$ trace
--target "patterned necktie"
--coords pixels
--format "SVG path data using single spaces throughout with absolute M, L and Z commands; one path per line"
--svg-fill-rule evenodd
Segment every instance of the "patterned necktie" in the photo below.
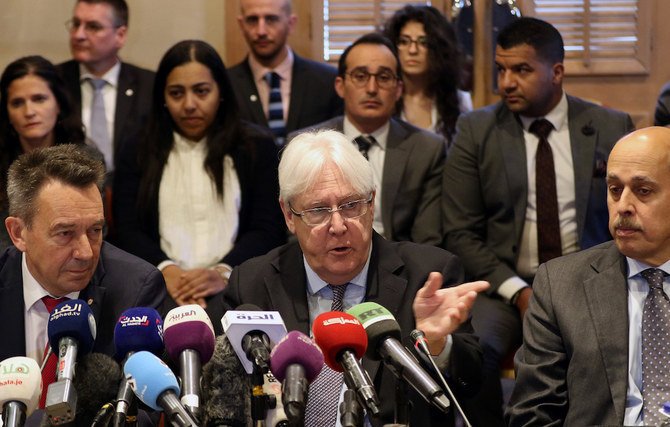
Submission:
M 661 421 L 659 410 L 662 404 L 670 400 L 670 384 L 668 370 L 670 363 L 667 356 L 670 352 L 670 300 L 663 290 L 663 279 L 665 274 L 661 269 L 651 268 L 643 271 L 639 274 L 649 283 L 650 289 L 644 304 L 642 324 L 642 372 L 643 420 L 645 425 L 659 425 Z
M 102 154 L 104 158 L 107 172 L 114 171 L 113 154 L 113 146 L 109 132 L 105 109 L 104 98 L 102 91 L 107 82 L 102 79 L 87 79 L 93 89 L 93 96 L 91 108 L 90 127 L 90 135 L 91 139 Z
M 286 133 L 286 127 L 283 115 L 283 106 L 280 85 L 281 77 L 275 72 L 269 72 L 264 76 L 270 87 L 268 110 L 268 124 L 275 137 L 276 144 L 280 146 L 284 144 Z
M 370 135 L 362 135 L 354 139 L 354 141 L 358 146 L 359 150 L 363 155 L 368 160 L 368 152 L 370 148 L 376 141 L 374 137 Z
M 57 354 L 51 351 L 47 360 L 42 369 L 42 393 L 40 400 L 39 407 L 44 409 L 48 386 L 55 381 L 58 358 Z M 50 315 L 57 305 L 67 298 L 54 298 L 50 296 L 45 296 L 41 299 Z M 48 342 L 44 351 L 45 357 L 50 347 Z
M 529 131 L 538 137 L 539 141 L 536 156 L 536 198 L 537 220 L 538 252 L 539 262 L 543 263 L 561 255 L 562 251 L 557 199 L 556 178 L 552 150 L 547 139 L 554 127 L 547 119 L 538 119 L 531 124 Z
M 308 400 L 305 415 L 305 426 L 310 427 L 330 427 L 335 426 L 337 419 L 337 404 L 343 380 L 343 373 L 332 370 L 325 363 L 321 371 L 309 388 Z M 342 285 L 327 285 L 333 291 L 333 298 L 331 306 L 331 311 L 343 311 L 343 298 L 348 284 Z

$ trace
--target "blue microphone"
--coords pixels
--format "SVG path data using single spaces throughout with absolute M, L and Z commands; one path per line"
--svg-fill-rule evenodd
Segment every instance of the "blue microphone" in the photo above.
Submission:
M 124 375 L 130 384 L 137 397 L 148 406 L 158 411 L 164 411 L 167 419 L 171 424 L 181 427 L 197 427 L 197 424 L 181 403 L 179 399 L 180 389 L 174 374 L 166 364 L 156 356 L 146 351 L 140 351 L 129 356 L 124 365 Z

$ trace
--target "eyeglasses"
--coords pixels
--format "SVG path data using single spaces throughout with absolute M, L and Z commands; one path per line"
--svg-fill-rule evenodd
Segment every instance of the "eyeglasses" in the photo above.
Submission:
M 98 33 L 103 30 L 111 28 L 116 29 L 122 26 L 122 25 L 105 26 L 95 21 L 91 21 L 83 22 L 77 19 L 71 19 L 65 22 L 65 26 L 68 31 L 73 32 L 77 31 L 83 24 L 84 30 L 87 34 L 92 35 Z
M 300 212 L 296 212 L 289 204 L 289 208 L 293 214 L 301 218 L 305 224 L 312 227 L 322 225 L 327 223 L 331 220 L 333 212 L 340 212 L 340 215 L 345 219 L 355 219 L 367 213 L 368 207 L 372 200 L 372 193 L 367 199 L 361 199 L 343 203 L 336 208 L 320 207 L 304 210 Z
M 395 87 L 398 78 L 394 73 L 389 70 L 383 70 L 376 73 L 370 73 L 366 68 L 357 68 L 352 71 L 345 74 L 349 75 L 353 84 L 358 87 L 363 87 L 367 84 L 371 77 L 375 77 L 375 81 L 379 88 L 388 89 Z
M 408 36 L 400 36 L 397 41 L 397 47 L 400 49 L 409 49 L 412 44 L 416 44 L 417 48 L 421 48 L 425 49 L 428 45 L 428 40 L 426 36 L 419 36 L 418 38 L 414 39 Z

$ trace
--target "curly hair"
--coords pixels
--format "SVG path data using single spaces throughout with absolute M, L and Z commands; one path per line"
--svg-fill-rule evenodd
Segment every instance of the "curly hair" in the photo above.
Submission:
M 80 115 L 73 103 L 63 81 L 52 63 L 41 56 L 27 56 L 15 60 L 7 66 L 0 77 L 0 172 L 0 207 L 7 207 L 6 192 L 7 179 L 6 173 L 12 163 L 23 152 L 18 134 L 9 121 L 8 102 L 8 91 L 12 82 L 28 75 L 34 75 L 45 81 L 53 94 L 60 110 L 57 121 L 53 129 L 55 144 L 85 144 L 85 135 Z
M 455 30 L 440 11 L 431 6 L 407 5 L 397 11 L 386 22 L 383 29 L 384 34 L 395 43 L 397 43 L 402 29 L 408 22 L 415 22 L 423 24 L 428 44 L 428 67 L 426 92 L 433 95 L 438 114 L 438 121 L 436 127 L 445 137 L 449 141 L 455 130 L 456 121 L 460 113 L 459 101 L 457 91 L 461 83 L 462 53 L 458 45 Z M 403 110 L 403 100 L 401 96 L 397 106 L 398 114 Z

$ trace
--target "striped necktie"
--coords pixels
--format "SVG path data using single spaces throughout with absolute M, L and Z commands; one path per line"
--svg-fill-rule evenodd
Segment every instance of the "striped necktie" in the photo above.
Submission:
M 305 415 L 305 426 L 310 427 L 330 427 L 335 426 L 337 419 L 338 402 L 343 380 L 343 373 L 332 370 L 325 363 L 321 371 L 309 388 L 308 400 Z M 333 291 L 333 298 L 331 306 L 331 311 L 343 311 L 343 298 L 348 284 L 342 285 L 327 285 Z
M 282 98 L 280 85 L 281 77 L 275 72 L 269 72 L 264 76 L 270 88 L 268 111 L 268 124 L 275 137 L 276 144 L 280 146 L 284 144 L 286 133 L 286 124 L 285 126 Z

